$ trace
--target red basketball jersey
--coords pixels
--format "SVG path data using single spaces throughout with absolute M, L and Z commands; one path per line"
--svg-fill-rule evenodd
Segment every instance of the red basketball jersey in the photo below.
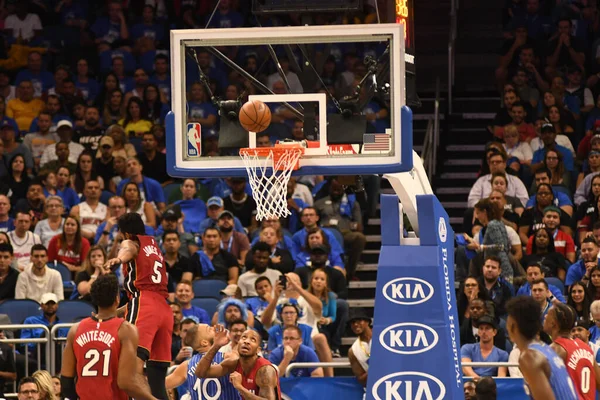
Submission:
M 131 239 L 138 242 L 139 246 L 139 251 L 135 260 L 123 264 L 124 268 L 125 282 L 125 287 L 131 297 L 137 297 L 142 292 L 149 291 L 158 293 L 166 298 L 168 297 L 168 279 L 163 257 L 159 247 L 154 238 L 150 236 L 140 235 L 136 235 Z
M 76 360 L 77 374 L 76 392 L 81 400 L 109 399 L 122 400 L 128 400 L 128 395 L 118 387 L 117 382 L 119 357 L 121 348 L 118 335 L 118 331 L 124 319 L 115 317 L 105 321 L 101 321 L 91 318 L 86 318 L 79 323 L 73 344 L 73 349 Z
M 258 357 L 252 369 L 248 375 L 245 375 L 240 362 L 239 361 L 236 367 L 236 371 L 242 375 L 242 386 L 254 394 L 258 395 L 260 389 L 256 382 L 256 375 L 259 369 L 264 366 L 269 366 L 274 369 L 277 375 L 277 369 L 270 361 L 262 357 Z M 280 388 L 279 377 L 277 376 L 277 382 L 276 399 L 281 400 L 281 393 Z
M 594 353 L 589 346 L 579 339 L 570 339 L 561 337 L 556 339 L 554 342 L 560 345 L 566 351 L 567 355 L 565 363 L 568 372 L 573 382 L 578 395 L 579 399 L 584 400 L 596 400 L 596 385 L 594 363 L 595 360 Z

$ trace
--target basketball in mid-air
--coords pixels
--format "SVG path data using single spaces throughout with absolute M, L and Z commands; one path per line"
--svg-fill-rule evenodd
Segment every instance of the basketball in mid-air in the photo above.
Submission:
M 251 132 L 260 132 L 266 130 L 271 121 L 271 112 L 267 105 L 263 102 L 258 100 L 253 100 L 245 103 L 241 108 L 239 115 L 239 120 L 242 127 Z

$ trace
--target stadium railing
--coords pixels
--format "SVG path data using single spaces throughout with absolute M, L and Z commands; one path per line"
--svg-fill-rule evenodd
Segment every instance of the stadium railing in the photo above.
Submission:
M 28 345 L 33 343 L 36 344 L 36 360 L 39 369 L 43 365 L 42 358 L 42 354 L 44 354 L 44 361 L 47 363 L 52 360 L 50 356 L 51 339 L 50 338 L 50 330 L 45 325 L 37 324 L 10 324 L 6 325 L 0 325 L 0 331 L 11 331 L 25 329 L 41 329 L 44 333 L 44 337 L 40 338 L 29 338 L 25 339 L 17 338 L 10 338 L 0 339 L 0 342 L 12 345 L 13 356 L 15 359 L 15 366 L 17 366 L 16 357 L 17 359 L 17 354 L 24 354 L 24 370 L 25 376 L 29 376 L 35 371 L 30 371 L 30 360 L 29 356 L 31 352 Z M 13 393 L 4 393 L 5 397 L 10 398 L 16 398 L 18 394 L 17 391 L 17 381 L 12 382 Z M 24 345 L 19 349 L 17 349 L 17 345 Z M 46 345 L 44 349 L 42 353 L 42 345 Z
M 58 344 L 60 347 L 60 354 L 62 357 L 62 353 L 66 345 L 67 337 L 58 337 L 57 333 L 59 329 L 64 328 L 70 329 L 76 323 L 61 323 L 53 325 L 53 326 L 50 332 L 50 338 L 51 344 L 49 353 L 51 362 L 49 371 L 53 377 L 60 372 L 59 370 L 57 374 L 56 367 L 57 354 L 56 352 Z
M 459 0 L 451 0 L 450 17 L 450 27 L 448 49 L 448 114 L 452 114 L 453 104 L 452 100 L 453 95 L 452 93 L 455 80 L 455 55 L 456 49 L 457 27 L 457 14 L 459 7 Z

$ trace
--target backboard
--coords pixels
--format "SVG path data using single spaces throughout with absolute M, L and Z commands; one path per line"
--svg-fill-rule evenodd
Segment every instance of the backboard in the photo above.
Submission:
M 190 30 L 171 30 L 172 111 L 167 117 L 167 163 L 169 175 L 177 177 L 225 177 L 246 176 L 247 172 L 239 153 L 240 148 L 272 145 L 278 141 L 304 140 L 310 143 L 294 175 L 335 175 L 378 174 L 408 171 L 412 169 L 412 112 L 405 105 L 405 61 L 403 30 L 402 24 L 380 24 L 376 25 L 348 25 Z M 259 100 L 266 103 L 273 115 L 270 127 L 261 134 L 246 131 L 240 126 L 237 116 L 241 105 L 250 100 Z

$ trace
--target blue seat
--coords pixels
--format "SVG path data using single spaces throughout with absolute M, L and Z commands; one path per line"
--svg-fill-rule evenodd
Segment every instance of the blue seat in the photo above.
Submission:
M 0 304 L 0 313 L 8 315 L 12 323 L 17 324 L 21 324 L 27 317 L 41 315 L 40 304 L 34 300 L 26 299 L 12 299 L 10 300 L 6 300 Z
M 63 283 L 63 288 L 66 290 L 71 291 L 75 288 L 75 284 L 72 278 L 72 274 L 70 270 L 63 264 L 56 261 L 47 262 L 47 266 L 52 269 L 56 270 L 60 273 Z
M 216 311 L 219 301 L 213 298 L 194 298 L 191 302 L 193 306 L 199 307 L 205 310 L 208 314 L 211 319 L 213 315 Z
M 103 190 L 100 197 L 100 202 L 106 205 L 108 205 L 108 203 L 109 199 L 115 195 L 115 194 L 107 190 Z
M 564 294 L 566 293 L 564 284 L 560 279 L 553 277 L 546 277 L 545 279 L 548 284 L 556 286 L 560 291 L 560 292 Z
M 59 302 L 58 310 L 57 315 L 61 323 L 68 323 L 75 322 L 84 318 L 90 317 L 95 310 L 93 306 L 89 303 L 84 301 L 78 300 L 64 300 Z
M 218 280 L 213 280 L 201 279 L 193 282 L 193 290 L 196 297 L 211 298 L 220 300 L 222 296 L 220 293 L 227 285 L 225 282 Z

